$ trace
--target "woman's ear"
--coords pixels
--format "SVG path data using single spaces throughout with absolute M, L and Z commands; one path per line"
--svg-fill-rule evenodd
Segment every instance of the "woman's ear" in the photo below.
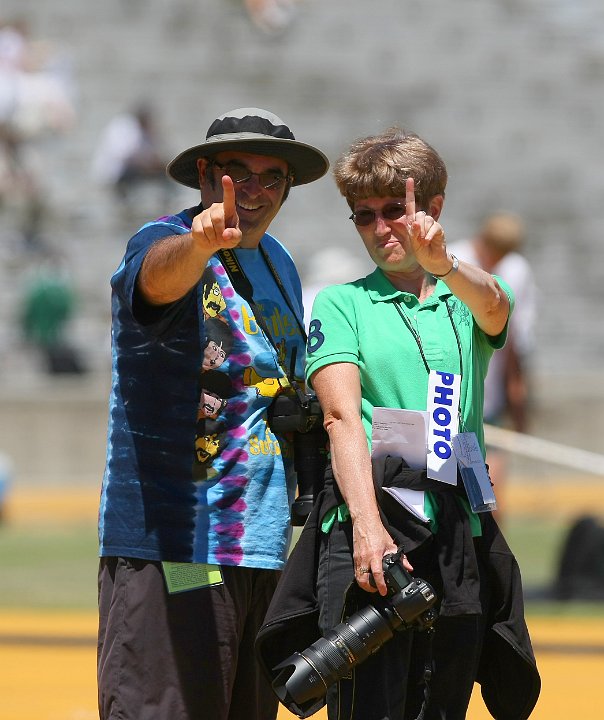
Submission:
M 429 208 L 427 214 L 437 220 L 441 214 L 444 202 L 444 196 L 439 194 L 432 197 L 428 204 Z

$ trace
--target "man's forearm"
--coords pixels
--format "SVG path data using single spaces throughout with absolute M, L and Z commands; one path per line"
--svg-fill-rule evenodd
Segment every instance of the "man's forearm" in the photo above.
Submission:
M 154 244 L 149 250 L 143 262 L 138 280 L 138 287 L 147 302 L 156 305 L 171 303 L 185 296 L 199 280 L 212 254 L 209 250 L 201 250 L 190 233 L 176 235 L 163 238 Z

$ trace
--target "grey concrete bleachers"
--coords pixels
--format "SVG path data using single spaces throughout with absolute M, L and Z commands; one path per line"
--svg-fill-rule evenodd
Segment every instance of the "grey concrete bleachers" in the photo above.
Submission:
M 92 372 L 84 378 L 51 378 L 41 375 L 36 357 L 21 342 L 14 322 L 22 283 L 38 260 L 19 250 L 10 214 L 0 214 L 0 448 L 9 452 L 17 466 L 17 481 L 98 483 L 102 472 L 109 368 L 109 277 L 118 264 L 127 238 L 144 218 L 196 203 L 195 192 L 177 188 L 173 208 L 156 207 L 153 197 L 142 198 L 140 216 L 125 219 L 117 215 L 109 197 L 92 183 L 88 167 L 101 131 L 110 118 L 142 97 L 156 99 L 168 157 L 199 141 L 214 116 L 236 106 L 266 106 L 290 122 L 299 138 L 320 145 L 333 160 L 352 138 L 398 124 L 412 128 L 434 144 L 446 159 L 451 176 L 443 223 L 451 240 L 469 235 L 481 215 L 498 208 L 521 212 L 529 227 L 527 253 L 536 270 L 541 297 L 536 356 L 536 434 L 598 451 L 603 402 L 598 370 L 603 352 L 601 215 L 604 192 L 603 155 L 604 11 L 599 0 L 494 0 L 425 0 L 419 2 L 348 0 L 300 0 L 291 26 L 281 35 L 266 36 L 251 25 L 239 0 L 111 0 L 95 4 L 73 0 L 3 0 L 0 17 L 27 16 L 33 37 L 50 41 L 73 68 L 78 124 L 64 137 L 46 140 L 37 148 L 50 212 L 45 221 L 44 240 L 66 257 L 80 297 L 80 311 L 71 328 L 74 340 L 85 353 Z M 330 177 L 313 185 L 296 189 L 273 227 L 305 270 L 313 253 L 329 244 L 364 260 L 365 256 Z
M 100 133 L 111 117 L 141 98 L 155 98 L 168 157 L 199 141 L 213 117 L 229 108 L 248 105 L 268 106 L 291 123 L 298 137 L 317 144 L 334 160 L 351 139 L 399 123 L 417 131 L 437 147 L 449 165 L 450 179 L 443 223 L 451 240 L 469 235 L 483 213 L 502 208 L 521 212 L 528 225 L 527 253 L 536 270 L 541 298 L 535 365 L 538 372 L 567 375 L 598 369 L 604 349 L 604 331 L 600 318 L 602 298 L 600 220 L 604 189 L 602 128 L 604 71 L 604 13 L 598 0 L 575 3 L 571 0 L 467 0 L 381 1 L 375 5 L 359 0 L 299 0 L 293 23 L 280 35 L 266 36 L 249 22 L 240 0 L 112 0 L 86 4 L 77 0 L 3 0 L 0 17 L 28 17 L 33 37 L 50 41 L 73 70 L 78 122 L 65 137 L 45 140 L 38 149 L 50 211 L 44 239 L 66 256 L 81 299 L 80 314 L 71 327 L 73 336 L 86 353 L 91 367 L 105 373 L 109 365 L 109 277 L 119 261 L 127 238 L 143 218 L 197 202 L 195 192 L 177 188 L 171 209 L 143 203 L 140 216 L 126 221 L 117 215 L 109 197 L 90 180 L 89 164 Z M 329 177 L 310 186 L 296 189 L 273 228 L 289 246 L 303 271 L 316 250 L 329 244 L 364 259 L 364 253 L 346 217 L 346 208 Z M 0 229 L 0 367 L 3 381 L 36 371 L 35 361 L 20 344 L 14 325 L 17 298 L 24 276 L 36 261 L 16 251 L 10 223 L 3 214 Z

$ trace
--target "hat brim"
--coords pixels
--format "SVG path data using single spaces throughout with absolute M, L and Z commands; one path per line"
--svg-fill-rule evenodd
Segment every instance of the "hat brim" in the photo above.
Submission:
M 220 152 L 233 150 L 266 156 L 272 156 L 284 159 L 288 164 L 293 175 L 293 186 L 311 183 L 323 176 L 329 170 L 329 160 L 322 152 L 310 145 L 294 140 L 260 136 L 255 133 L 232 133 L 222 139 L 217 135 L 209 141 L 185 150 L 170 162 L 166 169 L 167 174 L 176 181 L 191 188 L 199 189 L 199 176 L 197 166 L 197 160 L 202 157 L 210 157 Z

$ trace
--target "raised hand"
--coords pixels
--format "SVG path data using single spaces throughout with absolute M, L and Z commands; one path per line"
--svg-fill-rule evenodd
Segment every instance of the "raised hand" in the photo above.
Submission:
M 424 270 L 442 275 L 450 269 L 451 261 L 447 254 L 444 229 L 435 219 L 424 211 L 416 212 L 416 206 L 413 177 L 406 180 L 406 215 L 407 229 L 412 249 L 417 260 Z
M 233 248 L 240 244 L 242 235 L 239 225 L 239 219 L 236 209 L 234 183 L 228 175 L 224 175 L 222 179 L 223 199 L 221 203 L 215 203 L 204 210 L 194 218 L 191 229 L 191 234 L 200 247 L 212 253 L 224 248 Z

